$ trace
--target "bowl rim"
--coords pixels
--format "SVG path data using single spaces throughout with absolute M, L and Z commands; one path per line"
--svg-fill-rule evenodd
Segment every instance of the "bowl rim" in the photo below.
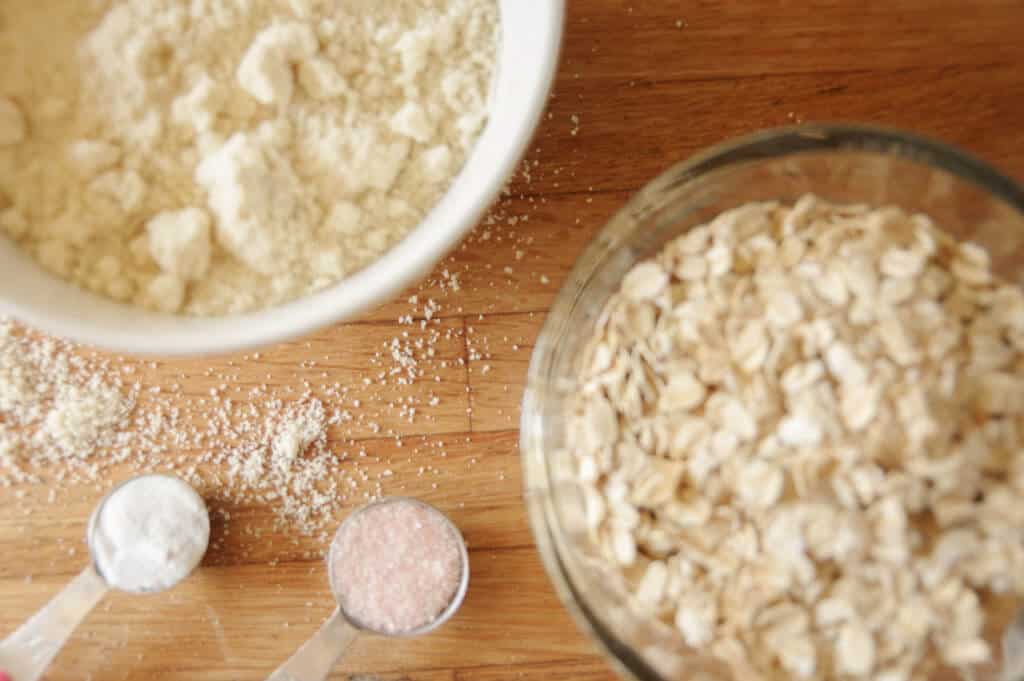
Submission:
M 578 293 L 595 274 L 594 260 L 617 243 L 620 231 L 641 215 L 653 195 L 675 184 L 684 183 L 719 168 L 743 162 L 761 160 L 808 152 L 848 151 L 889 155 L 942 169 L 987 191 L 1024 216 L 1024 186 L 973 154 L 937 139 L 897 128 L 858 123 L 805 123 L 768 129 L 726 140 L 706 148 L 671 166 L 644 185 L 596 231 L 578 257 L 552 303 L 535 342 L 528 369 L 521 407 L 519 446 L 524 498 L 528 520 L 544 569 L 560 601 L 575 622 L 622 677 L 636 681 L 662 681 L 666 680 L 637 651 L 616 635 L 581 597 L 566 559 L 567 543 L 551 498 L 556 479 L 543 448 L 544 413 L 537 407 L 547 384 L 547 376 L 558 352 L 557 341 L 579 299 Z
M 560 58 L 565 22 L 565 0 L 549 0 L 529 6 L 531 32 L 538 37 L 537 68 L 526 81 L 517 78 L 513 84 L 524 113 L 502 128 L 501 135 L 505 142 L 488 159 L 490 169 L 485 179 L 460 192 L 460 178 L 470 166 L 480 142 L 489 133 L 486 128 L 451 187 L 414 228 L 382 256 L 354 274 L 325 289 L 273 307 L 239 314 L 213 317 L 194 317 L 157 314 L 109 301 L 50 275 L 31 263 L 39 272 L 23 289 L 31 289 L 33 282 L 45 282 L 46 289 L 8 295 L 0 290 L 0 318 L 7 315 L 48 334 L 113 352 L 133 355 L 170 357 L 215 356 L 250 349 L 256 349 L 301 337 L 326 326 L 351 319 L 376 305 L 385 303 L 426 275 L 479 222 L 514 172 L 526 152 L 546 108 Z M 46 302 L 66 295 L 93 309 L 74 308 L 65 302 L 55 309 Z M 20 267 L 30 264 L 22 253 L 12 253 L 8 258 Z M 492 88 L 506 67 L 499 57 Z M 510 0 L 499 0 L 499 9 L 503 15 Z

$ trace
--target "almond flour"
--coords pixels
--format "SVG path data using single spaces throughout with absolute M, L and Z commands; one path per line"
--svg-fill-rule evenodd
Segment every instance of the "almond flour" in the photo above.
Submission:
M 98 450 L 110 451 L 111 463 L 123 460 L 128 454 L 126 441 L 119 435 L 135 406 L 138 387 L 125 384 L 108 363 L 72 354 L 66 342 L 36 337 L 7 321 L 0 318 L 0 483 L 32 482 L 38 478 L 33 466 L 58 462 L 73 470 L 88 472 L 94 464 L 93 457 Z
M 0 10 L 0 228 L 50 272 L 101 295 L 168 313 L 221 315 L 272 306 L 327 287 L 367 265 L 404 237 L 439 199 L 462 164 L 485 123 L 498 34 L 498 12 L 495 0 L 211 0 L 184 4 L 175 0 L 49 0 L 39 3 L 6 3 Z

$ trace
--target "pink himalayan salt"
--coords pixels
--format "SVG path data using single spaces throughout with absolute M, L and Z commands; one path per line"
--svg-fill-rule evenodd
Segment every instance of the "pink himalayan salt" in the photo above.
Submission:
M 462 575 L 461 540 L 443 515 L 430 507 L 412 500 L 402 499 L 370 506 L 343 524 L 334 540 L 332 551 L 333 583 L 340 606 L 350 619 L 370 630 L 388 634 L 407 633 L 428 625 L 444 612 L 458 592 Z

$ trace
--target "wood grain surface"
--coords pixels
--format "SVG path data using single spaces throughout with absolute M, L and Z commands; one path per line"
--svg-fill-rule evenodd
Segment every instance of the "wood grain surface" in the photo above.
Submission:
M 456 332 L 436 346 L 438 354 L 451 360 L 428 390 L 442 398 L 427 418 L 409 421 L 386 413 L 378 426 L 409 443 L 446 441 L 447 457 L 403 456 L 395 439 L 357 422 L 347 434 L 375 457 L 369 465 L 395 469 L 385 492 L 419 495 L 450 513 L 470 542 L 473 577 L 467 602 L 455 620 L 429 637 L 412 641 L 359 640 L 331 679 L 394 681 L 609 681 L 614 674 L 561 608 L 536 555 L 523 508 L 517 441 L 518 406 L 529 356 L 546 311 L 579 251 L 609 216 L 654 175 L 705 146 L 757 129 L 808 121 L 859 121 L 909 128 L 965 148 L 1019 179 L 1024 176 L 1024 3 L 1019 0 L 854 2 L 788 2 L 709 0 L 686 2 L 572 0 L 569 11 L 563 58 L 551 103 L 527 157 L 528 172 L 516 175 L 490 226 L 484 225 L 440 267 L 460 275 L 460 291 L 446 290 L 435 273 L 417 294 L 442 300 L 442 325 Z M 89 617 L 51 670 L 47 679 L 235 681 L 262 679 L 315 629 L 332 606 L 316 540 L 275 532 L 268 508 L 252 504 L 230 507 L 234 526 L 263 528 L 257 532 L 229 532 L 215 525 L 215 544 L 199 573 L 172 592 L 144 598 L 113 594 Z M 82 567 L 86 551 L 82 537 L 87 515 L 107 485 L 67 487 L 51 502 L 46 489 L 0 490 L 0 631 L 10 631 Z M 163 362 L 140 377 L 145 387 L 181 385 L 182 394 L 202 394 L 227 371 L 238 384 L 300 390 L 314 372 L 357 389 L 373 347 L 412 328 L 397 323 L 410 310 L 406 295 L 350 323 L 252 356 Z M 310 369 L 303 360 L 330 355 L 335 360 Z M 427 385 L 404 392 L 426 396 Z M 114 469 L 111 482 L 130 473 Z M 417 473 L 429 463 L 433 477 Z

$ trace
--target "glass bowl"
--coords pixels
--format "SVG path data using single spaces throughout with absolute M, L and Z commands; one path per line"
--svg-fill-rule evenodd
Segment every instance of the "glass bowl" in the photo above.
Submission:
M 580 257 L 559 294 L 535 345 L 523 402 L 520 443 L 525 480 L 525 496 L 532 528 L 543 562 L 561 600 L 584 631 L 597 642 L 623 677 L 645 681 L 685 678 L 734 679 L 732 673 L 706 653 L 687 648 L 673 627 L 637 615 L 606 573 L 586 535 L 582 494 L 575 480 L 573 463 L 566 449 L 565 406 L 575 392 L 577 361 L 606 301 L 633 264 L 655 254 L 669 240 L 729 209 L 751 201 L 779 200 L 790 202 L 809 192 L 835 202 L 897 205 L 909 211 L 927 213 L 956 239 L 973 241 L 988 250 L 996 274 L 1020 285 L 1024 277 L 1024 189 L 985 164 L 945 144 L 903 132 L 856 125 L 805 125 L 764 132 L 720 145 L 671 168 L 639 192 L 595 237 Z M 995 609 L 987 603 L 994 656 L 998 657 L 998 638 L 1018 606 L 1010 601 Z M 977 671 L 976 679 L 994 678 L 997 670 L 992 666 Z

